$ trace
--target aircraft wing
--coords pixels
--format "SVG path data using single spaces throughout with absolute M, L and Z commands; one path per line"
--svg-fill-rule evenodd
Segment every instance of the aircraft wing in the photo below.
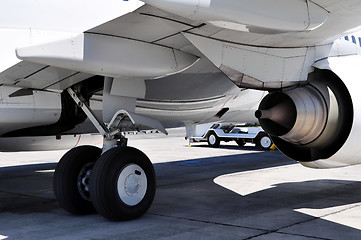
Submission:
M 21 88 L 37 89 L 42 90 L 48 90 L 61 91 L 75 84 L 85 80 L 93 76 L 92 74 L 84 73 L 77 71 L 41 64 L 25 61 L 21 61 L 4 71 L 0 73 L 0 84 L 8 86 L 13 86 Z
M 74 38 L 17 49 L 17 56 L 23 60 L 35 63 L 33 72 L 38 71 L 41 65 L 50 65 L 58 69 L 68 69 L 73 71 L 67 72 L 68 76 L 72 74 L 78 75 L 77 72 L 114 77 L 147 79 L 152 78 L 157 78 L 180 72 L 192 65 L 200 58 L 194 54 L 196 50 L 181 33 L 198 27 L 200 23 L 183 18 L 169 15 L 168 13 L 146 5 L 133 12 L 125 15 L 99 26 L 89 30 Z M 58 78 L 58 81 L 70 82 L 68 78 L 63 80 Z M 80 76 L 75 80 L 77 81 L 83 76 Z
M 115 77 L 149 79 L 170 75 L 184 70 L 196 62 L 199 57 L 208 56 L 212 48 L 202 49 L 197 39 L 204 38 L 227 43 L 266 47 L 298 47 L 329 43 L 343 35 L 348 31 L 361 25 L 361 3 L 350 1 L 325 1 L 317 0 L 312 3 L 320 8 L 315 13 L 315 29 L 298 30 L 280 30 L 262 27 L 262 22 L 249 23 L 246 27 L 246 31 L 239 31 L 239 26 L 220 24 L 216 21 L 207 21 L 207 14 L 203 13 L 202 17 L 203 21 L 193 16 L 183 17 L 177 14 L 188 16 L 184 8 L 174 6 L 170 11 L 176 12 L 164 11 L 146 4 L 135 11 L 88 30 L 81 35 L 73 39 L 18 49 L 17 54 L 19 58 L 34 63 L 22 62 L 3 72 L 0 76 L 0 83 L 7 84 L 12 83 L 22 87 L 31 87 L 44 89 L 53 88 L 61 90 L 92 75 L 99 75 Z M 268 19 L 276 18 L 275 14 L 280 15 L 284 11 L 291 11 L 287 9 L 281 8 L 281 12 L 269 13 Z M 157 2 L 166 2 L 168 1 L 145 1 L 163 9 L 165 7 Z M 219 9 L 220 13 L 227 8 L 226 4 L 231 1 L 226 1 Z M 15 71 L 17 75 L 23 72 L 22 76 L 13 76 Z M 255 15 L 264 13 L 256 11 Z M 179 12 L 178 9 L 184 10 L 185 12 Z M 48 79 L 48 73 L 52 76 Z
M 296 47 L 311 46 L 329 43 L 345 35 L 349 31 L 354 31 L 360 27 L 361 23 L 361 2 L 349 0 L 344 1 L 330 0 L 332 1 L 318 0 L 309 1 L 281 0 L 276 1 L 262 0 L 253 1 L 241 0 L 237 1 L 231 0 L 225 0 L 199 1 L 198 5 L 192 1 L 149 0 L 145 0 L 145 2 L 164 10 L 184 16 L 190 19 L 197 20 L 205 24 L 199 27 L 187 31 L 188 33 L 227 42 L 256 46 L 271 47 Z M 171 14 L 168 14 L 165 18 L 172 18 Z
M 23 60 L 0 73 L 0 84 L 26 88 L 61 91 L 77 83 L 96 75 L 141 78 L 155 78 L 178 72 L 192 65 L 199 58 L 193 54 L 199 53 L 181 33 L 199 27 L 200 23 L 170 14 L 150 6 L 146 5 L 136 11 L 117 18 L 87 31 L 77 37 L 60 41 L 17 49 L 17 55 Z

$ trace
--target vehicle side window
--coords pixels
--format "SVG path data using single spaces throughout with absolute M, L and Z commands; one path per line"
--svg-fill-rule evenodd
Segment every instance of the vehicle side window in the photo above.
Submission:
M 221 128 L 225 133 L 229 133 L 234 127 L 234 125 L 224 125 L 226 126 L 222 126 Z

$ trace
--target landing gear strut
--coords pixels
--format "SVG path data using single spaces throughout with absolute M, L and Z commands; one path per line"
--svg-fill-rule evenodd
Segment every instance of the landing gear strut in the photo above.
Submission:
M 81 100 L 72 89 L 68 89 L 68 91 L 78 105 L 87 115 L 97 129 L 104 137 L 104 141 L 103 150 L 92 146 L 84 146 L 75 148 L 66 153 L 60 161 L 54 173 L 54 191 L 56 198 L 61 206 L 70 213 L 77 214 L 88 214 L 96 211 L 107 219 L 115 221 L 132 219 L 140 217 L 148 210 L 152 203 L 155 195 L 156 185 L 156 180 L 153 166 L 149 159 L 144 153 L 137 149 L 131 147 L 127 147 L 127 139 L 120 134 L 122 124 L 136 124 L 136 121 L 159 125 L 160 124 L 151 119 L 121 110 L 115 113 L 113 118 L 107 126 L 97 120 L 92 112 L 85 102 Z

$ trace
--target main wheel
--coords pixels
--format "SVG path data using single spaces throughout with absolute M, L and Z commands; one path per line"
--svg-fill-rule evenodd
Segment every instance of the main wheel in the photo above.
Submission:
M 53 182 L 54 195 L 61 206 L 66 210 L 71 213 L 80 215 L 94 213 L 95 210 L 91 202 L 89 190 L 89 181 L 93 166 L 101 154 L 101 149 L 93 146 L 80 146 L 72 149 L 65 154 L 58 163 L 54 173 Z
M 100 215 L 108 219 L 115 221 L 135 219 L 143 215 L 148 210 L 152 203 L 155 195 L 156 185 L 156 181 L 154 169 L 152 164 L 146 155 L 139 150 L 129 147 L 118 147 L 109 150 L 101 156 L 94 166 L 90 186 L 91 198 L 94 206 Z
M 219 147 L 220 143 L 220 140 L 218 136 L 213 132 L 212 132 L 208 135 L 207 139 L 208 145 L 212 147 Z
M 273 143 L 271 139 L 268 134 L 264 133 L 260 133 L 258 137 L 257 136 L 257 141 L 256 145 L 260 147 L 265 150 L 271 149 L 269 148 L 271 147 Z

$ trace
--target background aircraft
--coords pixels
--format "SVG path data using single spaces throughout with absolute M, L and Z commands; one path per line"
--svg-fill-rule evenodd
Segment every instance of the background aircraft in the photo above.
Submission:
M 17 150 L 26 149 L 27 139 L 48 136 L 99 132 L 103 138 L 103 149 L 87 146 L 72 149 L 60 160 L 54 175 L 54 192 L 60 204 L 71 213 L 85 214 L 97 211 L 110 220 L 121 220 L 137 218 L 146 212 L 153 200 L 155 192 L 155 175 L 151 162 L 141 151 L 126 146 L 126 138 L 120 133 L 127 130 L 147 128 L 167 133 L 166 128 L 184 125 L 191 131 L 193 124 L 218 121 L 253 121 L 253 109 L 260 103 L 256 115 L 264 129 L 272 136 L 272 140 L 283 153 L 306 166 L 324 168 L 359 164 L 361 147 L 356 143 L 361 130 L 359 95 L 360 47 L 351 42 L 337 39 L 356 30 L 361 24 L 361 2 L 354 1 L 288 0 L 259 0 L 255 1 L 235 0 L 153 0 L 103 1 L 26 1 L 5 1 L 0 13 L 1 54 L 0 69 L 0 133 L 2 138 L 24 139 Z

